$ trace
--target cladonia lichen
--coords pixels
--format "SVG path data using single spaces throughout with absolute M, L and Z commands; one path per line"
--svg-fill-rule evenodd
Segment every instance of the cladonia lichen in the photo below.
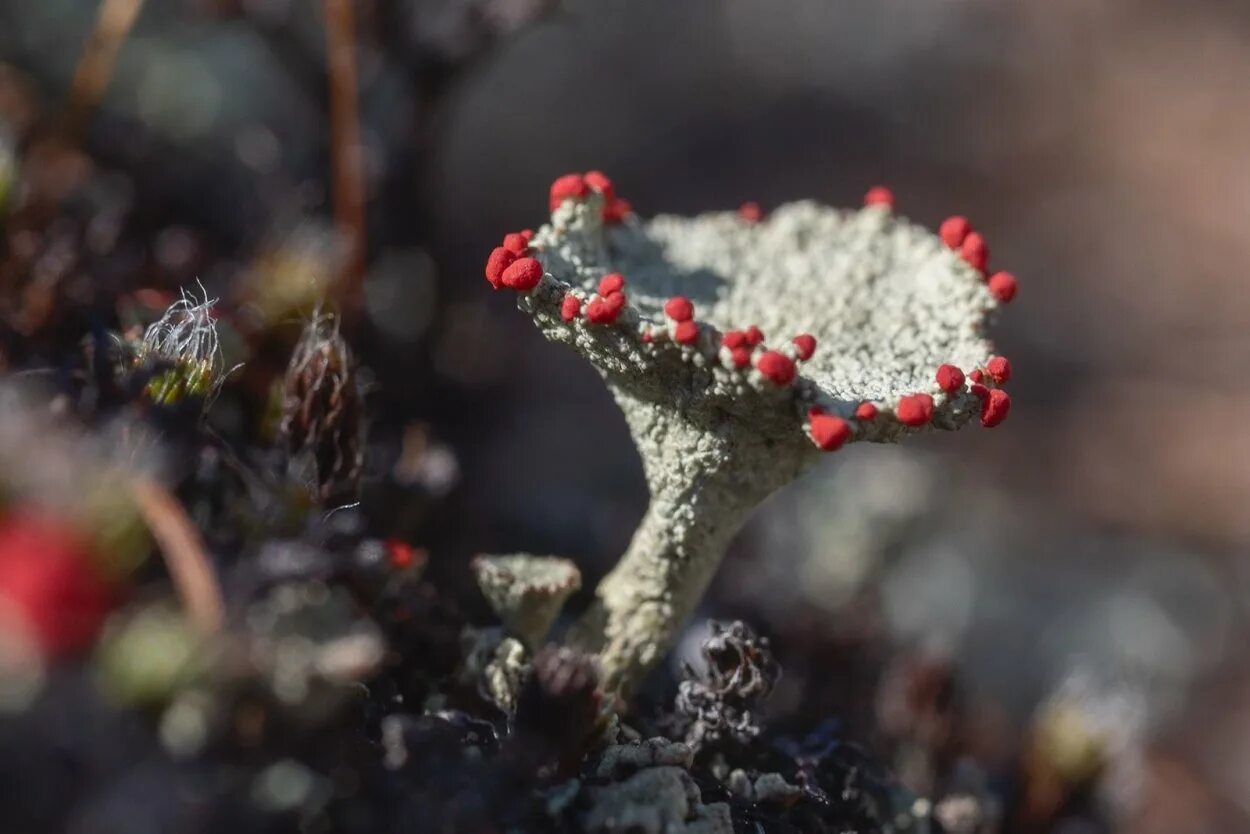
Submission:
M 486 277 L 496 289 L 512 289 L 547 338 L 574 347 L 600 371 L 626 418 L 642 461 L 652 501 L 626 553 L 597 589 L 595 602 L 573 633 L 580 646 L 597 651 L 608 688 L 624 691 L 661 657 L 705 590 L 728 543 L 756 505 L 813 464 L 820 454 L 854 441 L 889 442 L 928 428 L 956 429 L 977 415 L 986 427 L 1002 422 L 1011 402 L 1001 387 L 1010 369 L 984 336 L 987 319 L 1006 299 L 1000 289 L 1010 274 L 986 275 L 988 249 L 964 218 L 951 218 L 938 236 L 893 214 L 889 191 L 874 188 L 862 210 L 844 211 L 804 201 L 782 206 L 766 218 L 729 212 L 641 221 L 601 173 L 562 176 L 552 185 L 550 222 L 537 230 L 508 234 L 487 260 Z

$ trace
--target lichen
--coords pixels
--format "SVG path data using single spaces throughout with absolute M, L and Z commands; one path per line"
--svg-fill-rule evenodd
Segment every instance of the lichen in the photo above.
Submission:
M 572 562 L 558 557 L 523 554 L 497 555 L 482 555 L 474 559 L 472 567 L 480 588 L 508 633 L 515 635 L 532 651 L 540 647 L 568 596 L 581 587 L 581 573 Z
M 509 234 L 488 260 L 485 277 L 497 289 L 511 289 L 548 339 L 570 345 L 595 365 L 614 394 L 638 446 L 652 501 L 625 555 L 597 589 L 595 603 L 574 632 L 579 645 L 597 651 L 608 687 L 625 692 L 664 654 L 710 580 L 729 541 L 757 504 L 812 465 L 820 455 L 854 441 L 888 442 L 928 428 L 956 429 L 978 415 L 987 427 L 1003 421 L 1010 406 L 984 328 L 1006 297 L 987 283 L 988 246 L 967 223 L 937 236 L 894 215 L 889 190 L 873 189 L 860 211 L 842 211 L 807 201 L 779 207 L 768 218 L 725 211 L 688 218 L 661 215 L 646 223 L 625 209 L 607 177 L 593 173 L 562 177 L 552 186 L 550 222 L 537 230 Z

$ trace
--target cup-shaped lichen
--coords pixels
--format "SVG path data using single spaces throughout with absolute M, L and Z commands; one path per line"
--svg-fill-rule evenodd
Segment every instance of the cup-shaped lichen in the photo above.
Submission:
M 508 234 L 487 260 L 486 277 L 496 289 L 512 289 L 547 338 L 573 346 L 601 372 L 627 419 L 650 487 L 651 503 L 625 555 L 597 589 L 595 603 L 574 632 L 580 643 L 599 652 L 606 683 L 625 689 L 659 659 L 697 603 L 729 542 L 756 504 L 817 461 L 819 454 L 855 441 L 889 442 L 931 428 L 955 429 L 974 418 L 991 427 L 1005 418 L 1011 401 L 1001 388 L 1010 368 L 984 337 L 987 320 L 1017 289 L 1010 273 L 986 274 L 988 248 L 963 217 L 950 218 L 937 235 L 894 215 L 890 191 L 873 188 L 861 210 L 843 211 L 805 201 L 784 205 L 764 219 L 759 212 L 719 212 L 688 218 L 661 215 L 646 223 L 635 216 L 601 173 L 563 176 L 552 185 L 550 222 L 537 230 Z

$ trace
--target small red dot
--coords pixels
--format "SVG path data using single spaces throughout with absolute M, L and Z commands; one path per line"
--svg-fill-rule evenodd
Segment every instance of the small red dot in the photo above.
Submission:
M 589 187 L 581 174 L 571 173 L 557 178 L 551 185 L 549 195 L 549 207 L 553 212 L 567 198 L 580 199 L 586 197 L 589 193 Z
M 606 324 L 615 322 L 626 303 L 625 295 L 620 292 L 615 292 L 605 296 L 596 296 L 586 305 L 585 316 L 591 322 L 597 324 Z
M 949 394 L 951 394 L 962 388 L 965 378 L 962 370 L 955 366 L 950 364 L 943 364 L 938 369 L 936 375 L 936 380 L 940 389 Z
M 939 236 L 945 245 L 954 250 L 959 249 L 972 230 L 969 220 L 965 216 L 956 215 L 948 218 L 940 225 Z
M 868 402 L 862 402 L 857 407 L 854 413 L 854 417 L 858 420 L 867 422 L 875 419 L 878 414 L 878 410 L 875 404 Z
M 725 332 L 722 336 L 722 346 L 731 350 L 748 346 L 748 339 L 745 332 L 733 330 Z
M 1009 414 L 1011 400 L 1007 392 L 1001 389 L 991 389 L 981 402 L 981 424 L 987 428 L 996 426 L 1005 420 Z
M 502 245 L 492 250 L 485 267 L 485 276 L 488 281 L 496 290 L 502 286 L 502 278 L 504 271 L 516 261 L 517 256 Z
M 850 437 L 852 432 L 851 425 L 845 420 L 836 416 L 819 413 L 809 415 L 809 428 L 813 442 L 823 451 L 834 451 L 841 447 Z
M 510 251 L 519 257 L 525 255 L 528 250 L 528 240 L 522 233 L 510 233 L 504 237 L 502 244 L 504 248 Z
M 921 393 L 901 397 L 895 409 L 898 420 L 905 425 L 913 427 L 923 426 L 931 421 L 933 410 L 933 400 L 930 395 Z
M 598 287 L 598 291 L 600 295 L 606 296 L 611 293 L 621 291 L 625 285 L 625 278 L 619 273 L 614 272 L 604 276 L 599 283 Z
M 697 324 L 693 321 L 688 320 L 677 323 L 674 333 L 674 339 L 677 343 L 687 345 L 692 344 L 698 339 L 699 329 Z
M 796 375 L 796 366 L 792 359 L 776 351 L 764 351 L 756 361 L 756 368 L 763 375 L 775 384 L 780 385 L 787 385 L 793 381 Z
M 588 171 L 583 177 L 585 184 L 595 191 L 603 195 L 606 204 L 613 202 L 616 197 L 614 186 L 611 180 L 602 171 Z
M 758 223 L 763 217 L 763 212 L 759 203 L 753 201 L 749 201 L 741 204 L 738 209 L 738 214 L 741 219 L 749 223 Z
M 561 305 L 561 317 L 563 321 L 569 322 L 575 319 L 579 314 L 581 310 L 582 302 L 574 295 L 570 293 L 565 296 Z
M 883 186 L 876 186 L 869 189 L 864 198 L 864 206 L 883 205 L 887 207 L 893 207 L 894 203 L 894 194 L 890 188 Z
M 527 228 L 518 233 L 523 237 L 527 244 L 532 240 L 535 234 L 534 230 Z
M 1018 282 L 1014 275 L 1005 271 L 1000 271 L 991 276 L 988 280 L 988 287 L 992 295 L 1000 302 L 1006 304 L 1013 300 L 1018 290 Z
M 410 567 L 417 561 L 418 553 L 416 549 L 407 543 L 397 538 L 386 539 L 385 545 L 387 552 L 389 564 L 395 569 L 400 570 Z
M 802 334 L 793 338 L 793 343 L 796 348 L 798 358 L 803 361 L 807 361 L 814 354 L 817 344 L 816 340 L 811 334 Z
M 543 268 L 537 260 L 531 257 L 525 257 L 517 260 L 505 269 L 499 282 L 503 285 L 520 292 L 526 292 L 536 287 L 543 277 Z
M 739 369 L 745 368 L 750 365 L 751 355 L 751 350 L 747 347 L 737 347 L 731 349 L 731 359 L 735 367 Z
M 989 258 L 989 248 L 983 237 L 978 232 L 970 232 L 960 246 L 960 255 L 968 264 L 979 271 L 984 272 L 988 264 Z
M 750 325 L 745 332 L 748 346 L 754 347 L 759 345 L 765 341 L 765 335 L 756 325 Z
M 975 384 L 980 384 L 983 380 L 983 372 L 979 369 L 975 369 L 968 374 L 968 379 Z
M 617 224 L 623 221 L 625 217 L 633 212 L 632 205 L 629 201 L 622 198 L 617 198 L 604 205 L 602 216 L 605 223 L 610 224 Z
M 684 322 L 692 319 L 694 312 L 693 304 L 686 297 L 680 296 L 674 296 L 666 301 L 664 305 L 664 312 L 671 319 L 678 322 Z
M 1011 368 L 1009 360 L 1005 357 L 999 356 L 995 356 L 988 361 L 986 367 L 986 373 L 997 383 L 1001 385 L 1007 382 L 1011 376 Z

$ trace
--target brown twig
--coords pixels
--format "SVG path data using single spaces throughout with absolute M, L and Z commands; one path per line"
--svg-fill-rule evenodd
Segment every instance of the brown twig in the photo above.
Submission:
M 176 590 L 191 622 L 201 634 L 211 635 L 220 630 L 225 615 L 221 589 L 200 535 L 177 499 L 158 483 L 148 478 L 141 477 L 132 482 L 132 493 L 139 511 L 158 545 Z
M 345 261 L 334 292 L 340 304 L 340 314 L 349 322 L 359 311 L 365 267 L 366 226 L 362 152 L 359 123 L 355 33 L 353 0 L 324 0 L 327 51 L 330 125 L 331 129 L 332 191 L 336 226 L 348 246 Z
M 120 48 L 133 26 L 144 4 L 144 0 L 102 0 L 94 25 L 79 60 L 72 80 L 68 103 L 67 126 L 72 135 L 80 135 L 102 98 L 112 74 Z

